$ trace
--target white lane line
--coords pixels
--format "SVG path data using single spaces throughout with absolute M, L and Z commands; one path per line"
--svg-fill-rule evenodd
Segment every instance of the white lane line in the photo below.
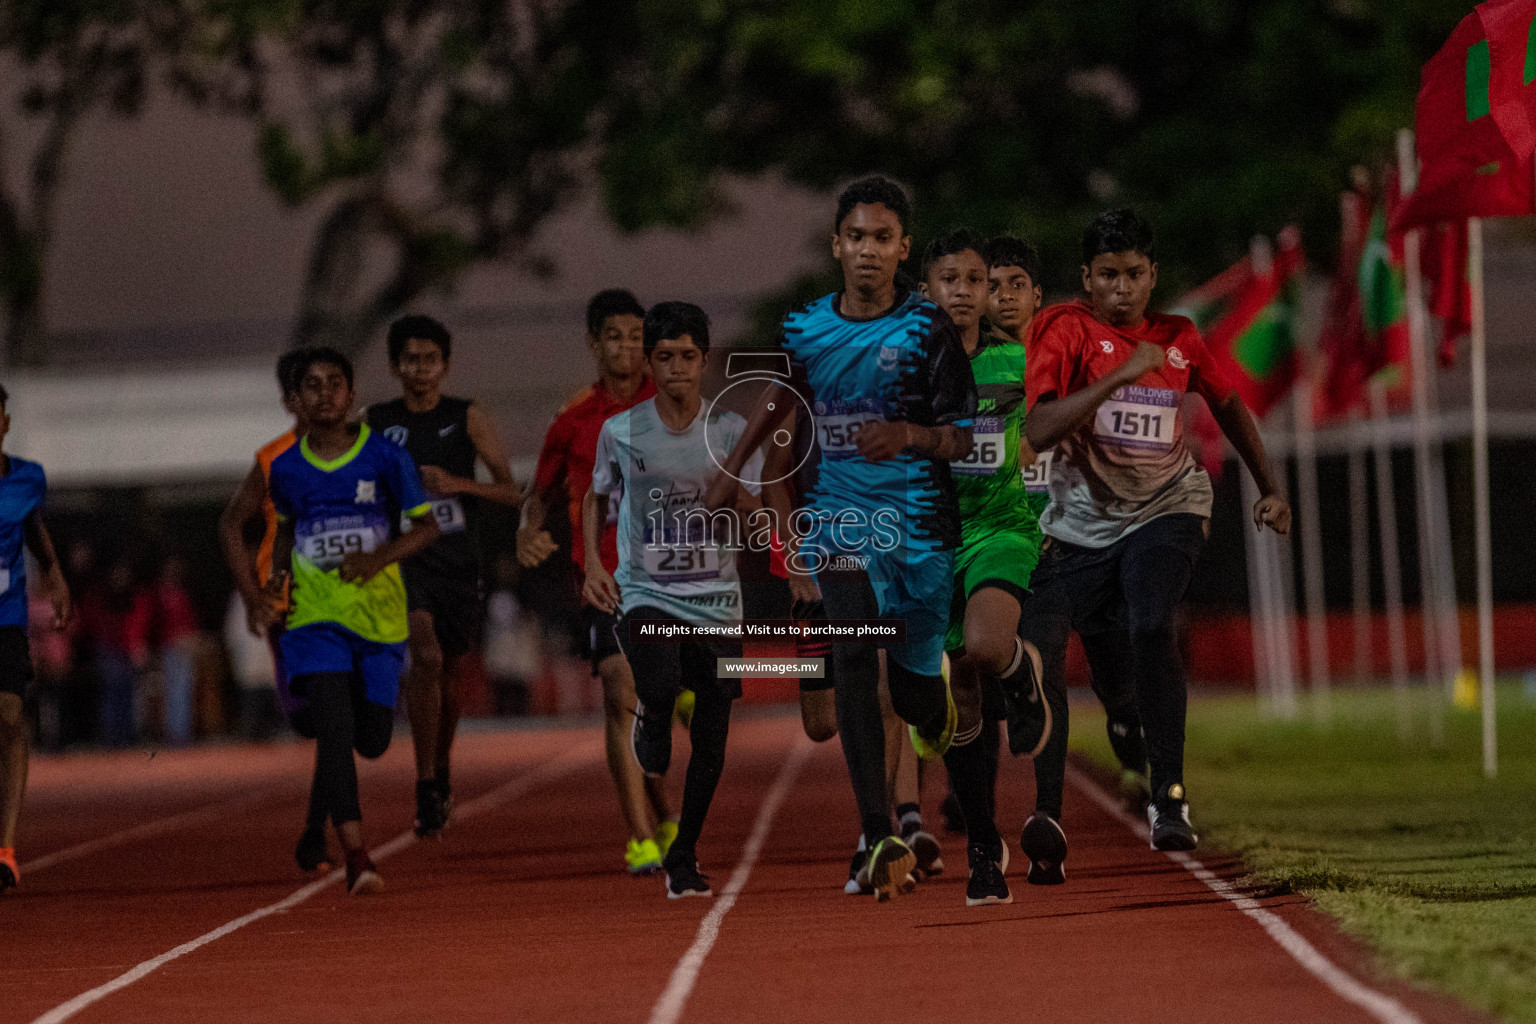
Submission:
M 764 800 L 738 863 L 725 888 L 701 923 L 694 942 L 677 964 L 666 988 L 653 1008 L 649 1024 L 674 1024 L 680 1018 L 705 960 L 718 938 L 724 916 L 729 912 L 746 885 L 764 844 L 777 811 L 789 792 L 814 744 L 801 733 Z
M 79 995 L 36 1018 L 31 1024 L 58 1024 L 112 994 L 131 985 L 163 966 L 261 919 L 290 909 L 343 878 L 346 872 L 337 870 L 296 890 L 284 899 L 251 912 L 140 964 L 112 980 Z M 454 819 L 459 820 L 483 813 L 577 770 L 596 758 L 600 748 L 594 743 L 584 743 L 456 808 Z M 381 861 L 407 848 L 417 841 L 413 831 L 408 830 L 369 852 L 375 861 Z
M 1172 851 L 1164 854 L 1261 926 L 1265 932 L 1306 970 L 1342 999 L 1359 1007 L 1382 1024 L 1424 1024 L 1420 1018 L 1397 1000 L 1364 984 L 1333 962 L 1281 918 L 1208 869 L 1198 860 L 1187 853 Z M 1077 769 L 1068 767 L 1068 778 L 1104 811 L 1127 826 L 1138 839 L 1147 841 L 1149 825 L 1126 812 L 1108 793 Z
M 260 802 L 270 794 L 266 791 L 257 791 L 222 801 L 218 801 L 154 820 L 62 849 L 19 865 L 22 875 L 28 878 L 38 872 L 95 853 L 172 831 L 205 817 L 212 817 L 225 812 L 239 810 Z

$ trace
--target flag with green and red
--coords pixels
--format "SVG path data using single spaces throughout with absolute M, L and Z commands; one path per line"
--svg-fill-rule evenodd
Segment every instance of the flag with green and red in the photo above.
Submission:
M 1536 0 L 1489 0 L 1465 17 L 1439 52 L 1424 66 L 1414 123 L 1421 166 L 1417 188 L 1395 213 L 1392 228 L 1399 232 L 1441 221 L 1536 213 L 1536 61 Z

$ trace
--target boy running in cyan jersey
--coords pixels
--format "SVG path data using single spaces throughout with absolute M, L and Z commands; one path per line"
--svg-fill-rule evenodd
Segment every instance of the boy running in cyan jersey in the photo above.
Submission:
M 1090 669 L 1091 686 L 1106 710 L 1106 728 L 1111 746 L 1122 766 L 1122 794 L 1137 815 L 1143 812 L 1148 798 L 1146 756 L 1131 674 L 1129 638 L 1124 626 L 1122 610 L 1116 609 L 1101 622 L 1080 622 L 1077 627 Z M 1031 325 L 1042 304 L 1039 257 L 1033 246 L 1014 236 L 998 236 L 986 244 L 989 273 L 989 318 L 999 332 L 1025 345 Z M 1025 443 L 1024 472 L 1029 504 L 1039 518 L 1049 503 L 1050 450 L 1035 456 Z M 996 750 L 996 737 L 988 730 L 989 754 Z M 1030 876 L 1037 882 L 1050 875 L 1034 870 Z
M 0 452 L 0 893 L 19 884 L 20 875 L 15 854 L 17 830 L 28 774 L 30 728 L 23 705 L 27 687 L 34 677 L 28 641 L 28 607 L 25 551 L 31 553 L 39 570 L 38 588 L 53 607 L 53 629 L 64 630 L 72 614 L 70 593 L 41 512 L 48 487 L 40 464 Z M 9 430 L 8 393 L 0 386 L 0 449 Z
M 958 707 L 941 669 L 960 525 L 949 463 L 969 456 L 977 392 L 953 323 L 935 304 L 897 284 L 898 265 L 910 254 L 909 201 L 901 186 L 874 175 L 849 186 L 839 197 L 831 249 L 844 274 L 845 290 L 821 298 L 784 320 L 782 347 L 791 357 L 796 389 L 811 405 L 822 455 L 819 476 L 798 529 L 791 529 L 792 568 L 814 574 L 830 619 L 902 619 L 906 639 L 885 645 L 891 704 L 910 728 L 913 744 L 924 757 L 944 756 L 967 819 L 990 823 L 985 755 L 975 742 L 950 748 L 955 735 L 973 735 L 981 715 L 979 693 L 961 693 L 965 706 Z M 909 890 L 916 857 L 894 832 L 885 783 L 885 737 L 880 713 L 877 652 L 872 645 L 835 642 L 837 719 L 869 854 L 866 871 L 878 901 Z M 769 435 L 794 427 L 781 405 L 785 391 L 769 387 L 753 412 L 746 434 L 723 468 L 736 471 Z M 979 824 L 974 840 L 991 845 L 1001 841 Z M 723 487 L 710 504 L 724 504 L 728 495 Z
M 403 397 L 370 406 L 365 415 L 371 429 L 405 448 L 418 468 L 441 534 L 438 542 L 401 564 L 409 608 L 411 660 L 404 684 L 417 770 L 415 833 L 422 838 L 437 838 L 448 821 L 452 806 L 450 752 L 459 718 L 458 681 L 463 663 L 477 644 L 484 615 L 480 557 L 477 535 L 480 502 L 515 506 L 522 500 L 501 437 L 487 413 L 472 400 L 444 395 L 441 386 L 451 367 L 451 335 L 437 319 L 420 315 L 400 318 L 390 326 L 386 342 L 391 371 L 402 384 Z M 476 462 L 483 463 L 491 479 L 484 483 L 475 477 Z
M 258 450 L 251 470 L 220 516 L 219 531 L 221 546 L 244 605 L 249 629 L 254 635 L 265 636 L 272 652 L 279 705 L 297 733 L 309 739 L 314 737 L 307 701 L 292 694 L 280 644 L 289 594 L 272 592 L 273 550 L 278 528 L 278 517 L 270 495 L 270 474 L 272 461 L 295 445 L 308 429 L 298 398 L 298 373 L 308 357 L 306 348 L 286 351 L 277 362 L 276 373 L 285 410 L 295 419 L 293 427 Z M 326 813 L 312 789 L 305 825 L 294 854 L 300 869 L 308 874 L 331 869 L 325 831 Z M 261 532 L 254 547 L 248 541 L 250 527 L 259 521 Z
M 1066 751 L 1064 657 L 1068 633 L 1076 625 L 1123 606 L 1153 794 L 1148 810 L 1151 845 L 1160 850 L 1192 850 L 1196 845 L 1183 784 L 1183 747 L 1187 694 L 1173 621 L 1206 535 L 1213 497 L 1209 480 L 1185 445 L 1181 405 L 1186 391 L 1199 393 L 1253 475 L 1262 494 L 1253 511 L 1256 524 L 1287 532 L 1291 516 L 1248 410 L 1216 366 L 1193 324 L 1185 317 L 1147 313 L 1157 274 L 1151 226 L 1130 210 L 1114 210 L 1097 216 L 1084 234 L 1082 280 L 1086 298 L 1044 310 L 1032 324 L 1027 382 L 1030 405 L 1025 429 L 1035 450 L 1056 449 L 1043 527 L 1050 540 L 1034 577 L 1034 597 L 1026 611 L 1026 634 L 1041 648 L 1048 695 L 1061 724 L 1035 763 L 1037 802 L 1032 822 L 1043 816 L 1059 845 L 1045 857 L 1059 873 L 1067 849 L 1060 822 Z
M 272 593 L 291 585 L 291 607 L 280 643 L 294 693 L 310 701 L 307 711 L 317 744 L 313 796 L 316 814 L 323 813 L 333 823 L 344 852 L 348 892 L 359 895 L 383 885 L 362 841 L 354 749 L 368 759 L 380 757 L 389 745 L 408 632 L 407 600 L 398 562 L 422 551 L 438 537 L 438 527 L 415 466 L 406 451 L 362 424 L 348 422 L 354 399 L 352 366 L 345 356 L 329 348 L 308 349 L 296 370 L 299 401 L 307 427 L 306 435 L 271 463 L 270 492 L 280 523 L 274 549 L 274 566 L 289 565 L 289 573 L 273 571 Z
M 655 395 L 643 352 L 644 309 L 630 291 L 610 288 L 593 296 L 586 310 L 587 344 L 597 362 L 598 380 L 565 403 L 549 428 L 540 451 L 533 487 L 523 506 L 517 545 L 519 562 L 525 569 L 537 568 L 557 549 L 545 523 L 549 508 L 564 500 L 572 535 L 571 555 L 579 591 L 584 580 L 586 551 L 581 536 L 583 498 L 591 484 L 597 440 L 604 421 Z M 623 861 L 631 875 L 657 872 L 678 828 L 665 799 L 664 779 L 644 777 L 628 748 L 635 703 L 635 681 L 615 634 L 616 617 L 583 600 L 581 629 L 587 657 L 604 690 L 605 755 L 628 831 Z M 611 520 L 604 525 L 599 547 L 604 567 L 610 574 L 617 570 L 617 524 Z
M 971 454 L 951 464 L 959 506 L 962 538 L 956 561 L 946 646 L 951 658 L 951 686 L 958 692 L 975 691 L 984 711 L 970 734 L 956 735 L 955 744 L 973 743 L 985 750 L 982 733 L 1003 717 L 1000 679 L 1022 674 L 1044 711 L 1038 651 L 1017 636 L 1019 621 L 1042 540 L 1037 518 L 1029 503 L 1020 469 L 1024 401 L 1025 349 L 1018 341 L 985 330 L 989 275 L 979 236 L 962 228 L 931 242 L 923 259 L 923 288 L 956 325 L 979 393 Z M 967 905 L 1012 902 L 1005 878 L 1008 851 L 989 821 L 974 822 L 966 812 L 971 876 L 967 891 Z M 1049 714 L 1045 729 L 1037 736 L 1035 754 L 1049 734 Z M 995 758 L 986 757 L 989 795 Z
M 716 459 L 736 445 L 745 422 L 737 413 L 707 409 L 699 391 L 709 352 L 709 320 L 699 306 L 665 301 L 652 308 L 644 320 L 644 346 L 656 396 L 605 421 L 599 436 L 592 482 L 583 502 L 582 529 L 587 552 L 584 596 L 596 609 L 623 616 L 613 629 L 633 668 L 638 698 L 631 740 L 635 759 L 648 776 L 664 776 L 670 764 L 673 706 L 682 687 L 696 693 L 689 729 L 691 744 L 678 830 L 663 861 L 669 898 L 712 895 L 697 862 L 696 845 L 723 769 L 732 702 L 741 695 L 740 678 L 718 678 L 717 659 L 741 657 L 740 640 L 650 640 L 638 634 L 641 629 L 680 623 L 732 623 L 742 619 L 742 596 L 734 558 L 745 534 L 732 512 L 708 514 L 703 506 L 704 489 L 721 474 Z M 761 473 L 760 455 L 728 481 L 736 496 L 731 507 L 754 507 Z M 618 495 L 617 572 L 611 575 L 602 562 L 600 545 L 611 495 Z

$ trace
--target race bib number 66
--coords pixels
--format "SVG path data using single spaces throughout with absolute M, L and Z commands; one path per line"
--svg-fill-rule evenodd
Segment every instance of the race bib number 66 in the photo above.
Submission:
M 1095 435 L 1100 441 L 1125 448 L 1164 450 L 1171 448 L 1175 437 L 1176 419 L 1181 393 L 1169 389 L 1134 386 L 1119 388 L 1110 398 L 1100 405 L 1095 416 Z
M 971 452 L 964 460 L 950 463 L 952 472 L 970 475 L 983 475 L 995 472 L 1007 461 L 1005 422 L 1001 417 L 982 416 L 975 419 L 973 427 L 973 446 Z

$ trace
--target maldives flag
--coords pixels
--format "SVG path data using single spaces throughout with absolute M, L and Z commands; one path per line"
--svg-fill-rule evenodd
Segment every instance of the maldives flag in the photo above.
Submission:
M 1386 201 L 1374 204 L 1358 192 L 1345 193 L 1342 203 L 1344 218 L 1339 262 L 1330 294 L 1319 345 L 1327 358 L 1327 373 L 1316 404 L 1319 420 L 1342 415 L 1364 404 L 1366 382 L 1385 370 L 1394 376 L 1388 386 L 1401 384 L 1409 352 L 1406 295 L 1401 236 L 1387 232 L 1389 216 L 1397 204 L 1396 174 L 1392 174 Z
M 1414 116 L 1421 167 L 1417 189 L 1397 211 L 1392 225 L 1395 232 L 1440 221 L 1489 216 L 1520 215 L 1536 212 L 1533 151 L 1536 146 L 1536 119 L 1530 114 L 1530 85 L 1536 75 L 1531 56 L 1531 16 L 1536 0 L 1492 0 L 1465 17 L 1439 52 L 1424 67 Z
M 1206 332 L 1207 347 L 1232 380 L 1242 398 L 1256 416 L 1261 417 L 1290 389 L 1300 368 L 1295 336 L 1296 297 L 1293 282 L 1305 263 L 1298 229 L 1289 226 L 1279 237 L 1279 247 L 1266 274 L 1259 274 L 1249 258 L 1245 276 L 1231 293 L 1225 310 Z
M 1427 307 L 1431 315 L 1440 322 L 1441 330 L 1438 358 L 1440 365 L 1447 367 L 1454 365 L 1456 357 L 1456 343 L 1471 332 L 1471 287 L 1468 277 L 1468 241 L 1466 220 L 1438 224 L 1421 230 L 1421 265 L 1426 288 Z

